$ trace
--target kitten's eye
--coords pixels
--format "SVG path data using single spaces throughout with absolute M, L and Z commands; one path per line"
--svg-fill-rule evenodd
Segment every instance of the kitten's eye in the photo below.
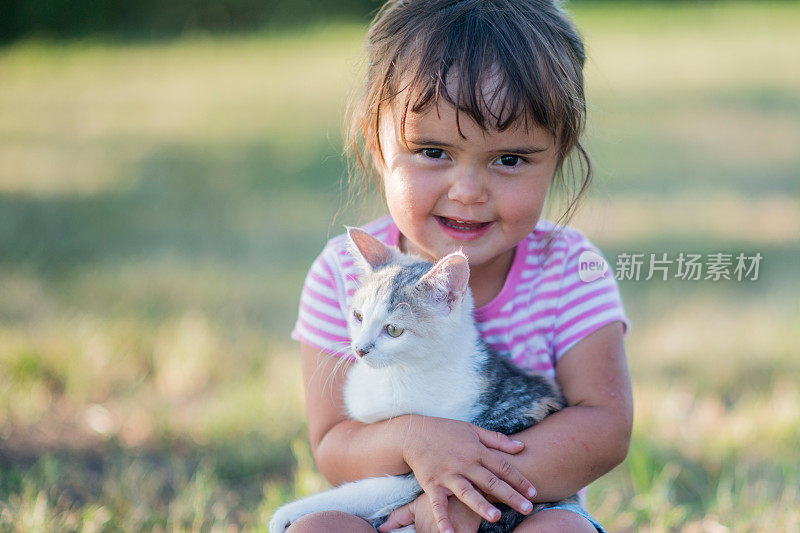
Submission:
M 357 311 L 354 310 L 353 313 L 354 318 L 359 322 L 362 322 L 363 318 L 362 314 Z
M 393 324 L 387 324 L 385 327 L 386 332 L 392 337 L 399 337 L 404 331 L 404 329 L 397 326 Z

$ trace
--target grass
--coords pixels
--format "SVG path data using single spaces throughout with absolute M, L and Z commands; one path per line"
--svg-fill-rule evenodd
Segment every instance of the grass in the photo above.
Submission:
M 359 66 L 360 26 L 338 24 L 282 34 L 215 38 L 196 36 L 173 42 L 132 44 L 23 42 L 0 50 L 0 373 L 0 528 L 12 530 L 264 530 L 270 510 L 284 501 L 325 487 L 307 450 L 300 365 L 288 336 L 305 272 L 329 234 L 368 218 L 341 195 L 340 120 L 347 89 Z M 590 488 L 588 507 L 612 531 L 789 531 L 799 523 L 800 361 L 799 203 L 800 81 L 792 52 L 800 45 L 791 22 L 800 14 L 797 4 L 731 3 L 652 5 L 602 3 L 576 6 L 576 17 L 589 42 L 590 147 L 597 167 L 597 184 L 574 222 L 612 258 L 621 252 L 762 252 L 760 279 L 746 282 L 626 281 L 619 283 L 633 327 L 626 341 L 636 394 L 636 422 L 629 460 Z

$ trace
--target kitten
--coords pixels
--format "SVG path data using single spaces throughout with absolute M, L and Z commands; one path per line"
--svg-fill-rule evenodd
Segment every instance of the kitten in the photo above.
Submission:
M 521 370 L 491 350 L 480 337 L 473 316 L 473 299 L 468 287 L 469 269 L 466 257 L 460 252 L 451 253 L 434 264 L 389 247 L 360 229 L 348 228 L 352 252 L 364 272 L 353 298 L 348 324 L 352 350 L 357 359 L 347 375 L 343 393 L 347 411 L 351 418 L 368 424 L 405 414 L 416 414 L 467 421 L 490 430 L 513 434 L 533 425 L 565 406 L 565 400 L 555 384 L 545 376 Z M 339 510 L 363 517 L 378 525 L 395 509 L 415 499 L 422 491 L 413 474 L 402 476 L 383 476 L 352 482 L 283 506 L 276 511 L 270 523 L 270 533 L 282 533 L 290 523 L 307 514 L 325 510 Z M 525 516 L 505 504 L 496 504 L 502 514 L 498 523 L 482 521 L 479 532 L 507 532 L 517 526 Z M 542 504 L 535 509 L 556 504 Z

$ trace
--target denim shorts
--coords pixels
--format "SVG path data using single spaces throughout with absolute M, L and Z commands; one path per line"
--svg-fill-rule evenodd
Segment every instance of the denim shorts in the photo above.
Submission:
M 601 533 L 606 533 L 605 529 L 601 526 L 597 520 L 590 514 L 578 503 L 566 503 L 536 511 L 539 512 L 551 509 L 561 509 L 575 513 L 585 518 Z
M 559 509 L 569 511 L 578 514 L 586 519 L 601 533 L 606 533 L 606 531 L 593 516 L 586 511 L 579 503 L 564 503 L 556 506 L 544 508 L 535 512 L 539 512 L 551 509 Z M 408 529 L 402 528 L 396 531 L 405 531 Z M 377 532 L 377 525 L 374 526 Z M 409 531 L 412 526 L 408 526 Z

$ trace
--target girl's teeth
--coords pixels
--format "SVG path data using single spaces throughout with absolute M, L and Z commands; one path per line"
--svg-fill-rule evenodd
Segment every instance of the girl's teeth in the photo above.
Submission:
M 474 229 L 482 227 L 488 223 L 469 223 L 461 220 L 442 217 L 443 221 L 446 225 L 455 229 L 459 229 L 463 230 Z

